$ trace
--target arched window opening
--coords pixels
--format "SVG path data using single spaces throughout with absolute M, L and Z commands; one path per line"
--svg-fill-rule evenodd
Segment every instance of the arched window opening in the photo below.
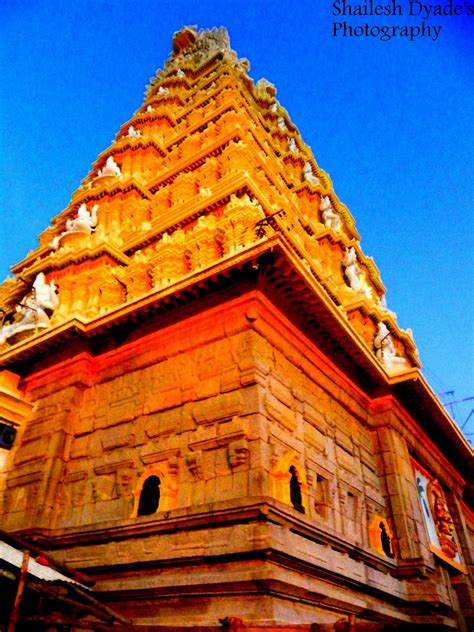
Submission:
M 288 469 L 291 476 L 289 484 L 290 486 L 290 499 L 293 506 L 296 510 L 302 513 L 305 513 L 305 509 L 302 504 L 301 484 L 298 478 L 296 469 L 293 465 Z
M 142 488 L 140 494 L 137 516 L 154 514 L 158 509 L 160 498 L 160 479 L 157 475 L 152 475 L 145 480 Z
M 386 519 L 381 514 L 375 514 L 372 519 L 369 526 L 369 542 L 371 547 L 379 553 L 393 559 L 395 556 L 395 552 L 393 546 L 393 536 Z
M 391 558 L 394 558 L 394 556 L 391 545 L 391 538 L 387 531 L 386 527 L 385 522 L 381 521 L 379 525 L 380 531 L 380 539 L 382 548 L 385 554 L 386 555 Z

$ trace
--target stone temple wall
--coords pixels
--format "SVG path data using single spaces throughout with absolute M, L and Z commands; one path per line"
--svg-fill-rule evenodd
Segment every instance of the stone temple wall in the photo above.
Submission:
M 351 602 L 354 609 L 367 607 L 367 590 L 371 593 L 370 608 L 381 608 L 385 598 L 407 600 L 432 599 L 452 609 L 455 600 L 447 575 L 435 570 L 421 516 L 410 457 L 410 437 L 400 432 L 402 412 L 383 399 L 373 400 L 356 386 L 264 297 L 255 291 L 172 321 L 133 330 L 121 345 L 109 340 L 94 352 L 79 347 L 63 362 L 57 360 L 32 372 L 23 385 L 34 410 L 13 454 L 4 496 L 2 521 L 9 530 L 41 533 L 54 543 L 56 557 L 67 564 L 98 576 L 98 589 L 127 614 L 151 625 L 159 610 L 161 622 L 172 624 L 176 596 L 195 625 L 209 623 L 204 613 L 207 607 L 225 617 L 230 612 L 249 618 L 253 598 L 257 612 L 250 620 L 263 624 L 287 621 L 314 622 L 314 604 L 310 607 L 300 594 L 325 595 L 327 613 L 320 620 L 333 621 L 338 604 Z M 149 477 L 158 477 L 160 495 L 157 510 L 140 515 L 140 496 Z M 193 596 L 196 586 L 217 583 L 233 592 L 237 586 L 246 585 L 230 602 L 219 594 L 202 601 Z M 277 582 L 286 598 L 267 596 L 256 601 L 248 582 Z M 136 593 L 158 585 L 166 594 L 144 602 Z M 350 577 L 353 586 L 330 586 L 320 578 L 328 574 L 340 579 Z M 148 569 L 148 580 L 129 572 L 138 565 Z M 417 576 L 428 568 L 432 574 L 430 581 L 420 582 Z M 396 577 L 396 559 L 408 578 Z M 380 525 L 386 533 L 384 549 Z
M 238 304 L 225 311 L 225 320 L 219 322 L 219 308 L 97 357 L 81 352 L 60 365 L 34 374 L 25 381 L 35 412 L 24 433 L 8 483 L 6 503 L 10 528 L 19 529 L 38 523 L 35 510 L 42 516 L 41 524 L 50 528 L 75 528 L 107 521 L 126 520 L 136 516 L 137 490 L 149 472 L 159 472 L 163 478 L 160 509 L 165 511 L 249 496 L 269 496 L 289 504 L 289 468 L 294 464 L 300 484 L 305 515 L 361 544 L 368 544 L 367 503 L 385 513 L 385 487 L 378 471 L 375 434 L 363 422 L 367 417 L 362 397 L 333 369 L 329 378 L 307 348 L 307 358 L 279 333 L 257 330 Z

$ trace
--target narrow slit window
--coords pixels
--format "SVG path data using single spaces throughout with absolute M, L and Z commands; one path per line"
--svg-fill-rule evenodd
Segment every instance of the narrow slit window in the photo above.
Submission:
M 301 483 L 298 479 L 297 472 L 296 468 L 292 465 L 289 469 L 291 475 L 290 482 L 290 499 L 293 506 L 296 510 L 302 513 L 306 513 L 302 503 Z

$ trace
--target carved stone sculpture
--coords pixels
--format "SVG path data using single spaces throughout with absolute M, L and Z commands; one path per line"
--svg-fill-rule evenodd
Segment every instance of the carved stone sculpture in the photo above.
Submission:
M 378 329 L 374 339 L 374 344 L 376 356 L 383 366 L 389 369 L 398 368 L 402 368 L 406 366 L 406 361 L 403 357 L 397 356 L 394 344 L 390 333 L 385 323 L 381 322 L 378 325 Z
M 74 233 L 82 233 L 88 235 L 90 235 L 97 225 L 97 215 L 98 205 L 94 205 L 90 212 L 87 208 L 86 204 L 83 203 L 78 210 L 77 217 L 66 221 L 66 230 L 61 233 L 60 235 L 55 237 L 51 243 L 51 247 L 56 250 L 59 246 L 61 241 L 66 235 Z
M 330 227 L 338 231 L 341 227 L 341 220 L 338 214 L 336 213 L 328 196 L 324 196 L 321 200 L 320 204 L 320 208 L 322 215 L 323 222 L 326 227 Z M 346 259 L 351 263 L 343 265 L 353 265 L 357 266 L 357 270 L 360 271 L 357 265 L 357 258 L 354 250 L 352 247 L 353 254 L 349 255 L 346 254 Z M 352 272 L 350 270 L 348 274 L 346 268 L 346 276 Z M 353 287 L 351 283 L 349 284 Z
M 305 162 L 303 169 L 303 174 L 304 180 L 310 183 L 311 185 L 315 186 L 319 184 L 319 179 L 313 174 L 312 167 L 310 162 Z
M 41 272 L 37 276 L 32 286 L 30 293 L 25 296 L 16 307 L 12 322 L 4 325 L 0 330 L 0 344 L 4 344 L 8 339 L 19 333 L 48 327 L 50 324 L 50 316 L 58 304 L 58 298 L 56 294 L 57 289 L 53 279 L 48 285 L 45 279 L 45 275 Z
M 279 117 L 277 123 L 278 128 L 282 131 L 287 131 L 288 128 L 287 127 L 284 117 Z
M 344 272 L 346 278 L 351 288 L 356 291 L 359 291 L 361 286 L 359 276 L 361 272 L 360 268 L 357 261 L 357 255 L 353 246 L 352 248 L 346 249 L 345 255 L 343 260 Z
M 131 126 L 129 126 L 127 134 L 127 137 L 132 138 L 139 138 L 143 135 L 142 134 L 140 130 L 136 130 L 132 124 Z
M 74 219 L 68 219 L 66 223 L 66 228 L 67 232 L 81 232 L 89 234 L 93 231 L 97 223 L 97 215 L 98 205 L 94 205 L 89 213 L 86 205 L 83 204 L 79 207 L 77 217 Z
M 274 100 L 277 91 L 274 85 L 264 78 L 260 78 L 255 85 L 254 90 L 255 97 L 260 100 L 270 102 Z
M 457 554 L 457 546 L 454 534 L 454 524 L 448 508 L 443 490 L 437 479 L 429 483 L 428 490 L 428 494 L 437 533 L 441 548 L 447 556 L 454 559 Z
M 235 53 L 230 50 L 230 44 L 227 30 L 223 27 L 197 31 L 196 26 L 188 26 L 175 33 L 173 37 L 173 51 L 165 63 L 164 69 L 167 73 L 173 66 L 179 68 L 189 60 L 198 65 L 215 53 L 219 51 L 236 57 Z
M 290 138 L 288 141 L 288 143 L 287 147 L 289 152 L 295 153 L 299 150 L 298 149 L 296 142 L 294 138 Z
M 377 300 L 377 306 L 381 312 L 385 314 L 389 314 L 391 316 L 396 320 L 397 318 L 397 314 L 393 311 L 388 308 L 385 294 L 380 296 L 379 296 Z
M 239 466 L 245 465 L 248 463 L 249 455 L 249 451 L 247 442 L 244 438 L 240 440 L 237 440 L 230 443 L 228 449 L 228 455 L 229 463 L 233 469 Z
M 39 307 L 46 311 L 53 312 L 58 305 L 57 288 L 53 279 L 49 284 L 46 281 L 44 273 L 40 272 L 37 276 L 33 284 L 33 290 L 36 301 Z
M 388 311 L 387 303 L 385 294 L 383 295 L 382 295 L 378 298 L 377 305 L 381 311 L 386 312 Z
M 97 175 L 98 178 L 102 177 L 113 176 L 118 178 L 122 177 L 122 173 L 119 166 L 118 166 L 113 157 L 114 156 L 109 156 L 104 167 L 100 169 Z
M 160 86 L 158 90 L 157 95 L 161 96 L 169 94 L 169 92 L 170 92 L 168 88 L 163 86 Z

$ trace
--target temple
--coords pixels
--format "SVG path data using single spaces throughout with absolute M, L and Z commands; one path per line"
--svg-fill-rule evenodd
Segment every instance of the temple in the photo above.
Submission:
M 17 630 L 185 630 L 310 631 L 468 630 L 474 628 L 473 558 L 474 502 L 472 450 L 420 373 L 420 362 L 411 332 L 402 330 L 385 300 L 385 289 L 374 261 L 363 253 L 354 221 L 266 78 L 255 83 L 248 75 L 249 63 L 232 52 L 225 29 L 201 30 L 187 26 L 174 35 L 170 56 L 148 86 L 143 104 L 118 132 L 115 140 L 97 159 L 66 208 L 39 237 L 39 243 L 0 286 L 0 519 L 5 535 L 0 545 L 0 586 L 8 601 L 0 616 L 0 628 L 13 616 Z M 57 572 L 55 581 L 31 566 L 45 561 Z

